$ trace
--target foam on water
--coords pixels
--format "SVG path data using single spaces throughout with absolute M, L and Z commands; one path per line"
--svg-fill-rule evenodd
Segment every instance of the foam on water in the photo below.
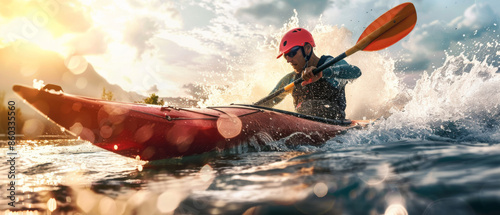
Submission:
M 385 119 L 381 119 L 367 131 L 352 132 L 347 135 L 337 138 L 330 142 L 334 145 L 339 142 L 355 144 L 360 143 L 378 143 L 398 141 L 408 139 L 425 139 L 456 142 L 475 142 L 496 143 L 500 142 L 500 131 L 499 127 L 500 117 L 500 87 L 500 77 L 497 72 L 498 68 L 488 64 L 486 60 L 468 59 L 463 53 L 456 56 L 448 55 L 443 66 L 434 70 L 431 74 L 425 73 L 417 83 L 414 89 L 408 90 L 409 100 L 401 110 L 393 109 L 391 115 Z

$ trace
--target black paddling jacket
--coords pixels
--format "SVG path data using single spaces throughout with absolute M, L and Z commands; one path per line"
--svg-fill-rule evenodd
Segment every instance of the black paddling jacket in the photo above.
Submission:
M 311 100 L 320 100 L 327 101 L 332 104 L 336 104 L 340 110 L 345 110 L 346 106 L 345 90 L 345 86 L 349 80 L 357 79 L 362 74 L 358 67 L 348 64 L 344 59 L 335 64 L 323 70 L 323 77 L 316 82 L 303 86 L 299 85 L 294 87 L 292 94 L 295 108 L 298 108 L 304 101 Z M 292 72 L 282 78 L 271 93 L 283 88 L 302 76 Z M 288 93 L 284 93 L 279 96 L 263 104 L 263 106 L 271 107 L 277 104 L 283 100 Z M 323 55 L 316 66 L 318 67 L 325 63 L 327 60 L 331 60 L 333 57 Z

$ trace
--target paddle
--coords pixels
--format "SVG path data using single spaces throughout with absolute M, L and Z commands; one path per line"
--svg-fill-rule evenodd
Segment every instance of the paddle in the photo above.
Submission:
M 413 4 L 409 2 L 396 6 L 379 17 L 369 25 L 361 35 L 356 44 L 350 49 L 331 60 L 325 63 L 319 67 L 313 70 L 313 74 L 317 74 L 326 68 L 347 57 L 355 53 L 360 50 L 367 51 L 375 51 L 383 49 L 392 45 L 403 38 L 411 32 L 415 25 L 417 18 L 415 8 Z M 295 85 L 298 85 L 304 81 L 301 77 L 293 82 L 269 95 L 253 104 L 255 105 L 261 105 L 271 100 L 282 93 L 293 89 Z

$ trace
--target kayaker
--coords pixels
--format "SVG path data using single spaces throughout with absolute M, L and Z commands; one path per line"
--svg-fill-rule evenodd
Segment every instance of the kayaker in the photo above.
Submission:
M 343 59 L 332 66 L 327 68 L 315 76 L 311 72 L 316 68 L 334 57 L 325 55 L 318 57 L 313 51 L 315 43 L 311 33 L 303 28 L 294 28 L 287 32 L 282 39 L 280 45 L 278 59 L 283 55 L 286 60 L 293 67 L 294 71 L 284 76 L 275 87 L 271 93 L 284 87 L 295 80 L 301 77 L 305 80 L 301 85 L 295 87 L 292 92 L 293 100 L 296 111 L 299 113 L 333 119 L 345 119 L 346 98 L 345 97 L 345 86 L 349 81 L 357 78 L 362 74 L 358 67 L 349 64 Z M 283 100 L 288 93 L 284 93 L 279 96 L 263 104 L 263 106 L 271 107 L 277 104 Z

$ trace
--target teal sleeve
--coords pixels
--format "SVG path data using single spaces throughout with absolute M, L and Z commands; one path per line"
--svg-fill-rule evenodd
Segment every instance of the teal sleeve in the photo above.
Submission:
M 361 70 L 357 67 L 349 64 L 344 60 L 342 60 L 331 66 L 323 70 L 323 77 L 330 79 L 336 78 L 341 79 L 355 79 L 361 76 Z

